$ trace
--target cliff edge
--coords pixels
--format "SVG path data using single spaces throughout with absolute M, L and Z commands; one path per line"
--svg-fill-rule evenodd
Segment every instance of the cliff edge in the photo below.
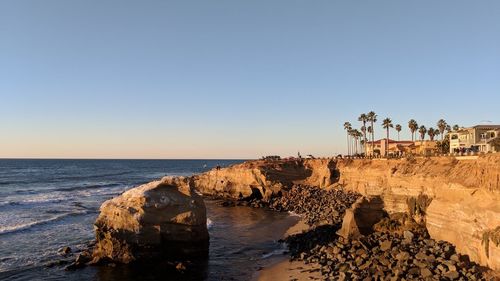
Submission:
M 500 154 L 494 154 L 471 159 L 458 160 L 452 157 L 416 158 L 385 160 L 363 160 L 307 159 L 300 161 L 251 161 L 221 169 L 216 169 L 192 177 L 195 188 L 206 195 L 238 199 L 260 199 L 265 202 L 269 202 L 294 185 L 305 185 L 328 189 L 341 189 L 359 192 L 366 197 L 382 199 L 380 206 L 387 214 L 408 213 L 415 221 L 425 224 L 430 235 L 434 239 L 447 241 L 455 245 L 459 252 L 469 255 L 472 260 L 496 270 L 500 269 Z
M 339 176 L 338 182 L 333 187 L 356 191 L 367 196 L 379 196 L 384 203 L 383 209 L 389 213 L 407 212 L 416 220 L 424 222 L 430 235 L 433 239 L 447 241 L 455 245 L 459 252 L 469 255 L 472 260 L 496 270 L 500 269 L 500 248 L 498 242 L 498 229 L 500 225 L 500 154 L 479 157 L 475 159 L 459 160 L 450 157 L 389 160 L 355 160 L 339 161 L 337 165 Z

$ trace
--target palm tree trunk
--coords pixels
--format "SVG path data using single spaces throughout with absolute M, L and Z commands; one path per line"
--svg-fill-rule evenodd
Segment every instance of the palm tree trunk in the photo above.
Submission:
M 348 155 L 350 155 L 350 148 L 349 135 L 350 134 L 346 133 L 347 141 L 347 148 L 348 152 L 347 150 Z
M 386 157 L 388 156 L 389 148 L 389 126 L 387 129 L 386 147 Z
M 371 122 L 372 133 L 371 131 L 372 139 L 372 146 L 371 144 L 372 148 L 372 156 L 374 156 L 374 132 L 373 119 Z
M 366 136 L 367 130 L 366 125 L 366 121 L 367 120 L 363 121 L 363 125 L 364 129 L 363 136 L 364 142 L 362 143 L 364 143 L 363 147 L 362 147 L 366 158 L 367 151 L 366 148 L 366 140 L 367 140 Z

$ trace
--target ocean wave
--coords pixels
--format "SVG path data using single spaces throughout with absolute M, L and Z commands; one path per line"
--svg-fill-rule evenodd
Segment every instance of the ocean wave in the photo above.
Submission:
M 47 192 L 34 194 L 27 196 L 11 196 L 4 198 L 5 202 L 0 202 L 0 207 L 4 207 L 20 205 L 46 204 L 57 203 L 74 200 L 76 198 L 96 196 L 114 196 L 120 194 L 126 187 L 125 185 L 117 184 L 105 184 L 103 185 L 95 185 L 83 187 L 78 187 L 54 189 Z M 68 193 L 71 191 L 76 191 L 76 193 Z
M 74 186 L 66 188 L 59 188 L 51 189 L 51 191 L 62 191 L 66 192 L 79 190 L 94 189 L 103 188 L 120 186 L 122 184 L 116 183 L 106 183 L 108 184 L 104 184 L 86 185 L 82 185 Z
M 61 176 L 57 173 L 54 174 L 54 180 L 58 181 L 63 180 L 78 180 L 92 178 L 96 178 L 109 177 L 126 175 L 131 173 L 134 171 L 124 171 L 115 173 L 110 173 L 96 174 L 88 173 L 84 175 L 75 175 Z M 67 172 L 63 172 L 59 174 L 67 175 L 69 173 Z
M 111 173 L 93 174 L 91 173 L 83 175 L 67 175 L 67 172 L 61 173 L 55 173 L 51 174 L 50 179 L 46 176 L 43 177 L 37 176 L 32 179 L 26 179 L 4 180 L 0 180 L 0 186 L 3 185 L 29 184 L 37 184 L 41 182 L 46 183 L 55 183 L 69 181 L 94 179 L 97 178 L 102 178 L 120 176 L 128 175 L 134 172 L 132 171 L 122 171 L 124 172 Z M 22 177 L 27 174 L 21 174 L 18 176 Z M 60 176 L 60 174 L 66 175 L 68 176 Z
M 281 246 L 281 248 L 280 249 L 276 249 L 268 253 L 263 254 L 261 257 L 262 259 L 266 259 L 273 256 L 280 256 L 284 255 L 287 251 L 287 245 L 283 243 L 284 244 L 280 244 Z
M 7 201 L 5 202 L 0 202 L 0 207 L 9 206 L 14 206 L 22 204 L 20 202 L 12 201 Z
M 23 223 L 10 226 L 1 226 L 0 229 L 0 235 L 16 232 L 24 230 L 40 225 L 55 221 L 69 216 L 73 216 L 80 215 L 88 213 L 84 211 L 80 211 L 78 212 L 66 213 L 62 214 L 49 218 L 31 222 L 27 223 Z

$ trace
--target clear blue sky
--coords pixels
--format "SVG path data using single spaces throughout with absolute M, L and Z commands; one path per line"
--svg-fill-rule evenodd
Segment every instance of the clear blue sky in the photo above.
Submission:
M 428 127 L 442 117 L 452 124 L 473 125 L 489 120 L 500 124 L 500 1 L 273 1 L 267 0 L 237 1 L 136 1 L 4 0 L 0 5 L 0 157 L 197 158 L 253 158 L 268 154 L 295 155 L 299 149 L 302 154 L 329 155 L 345 151 L 343 121 L 355 122 L 360 113 L 374 110 L 381 119 L 388 116 L 404 127 L 402 136 L 409 137 L 406 122 L 411 118 Z M 380 123 L 375 126 L 378 137 L 383 134 Z

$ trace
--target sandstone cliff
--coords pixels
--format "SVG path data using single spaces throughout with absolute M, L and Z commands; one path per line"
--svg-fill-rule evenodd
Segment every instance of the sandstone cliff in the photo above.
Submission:
M 333 160 L 307 160 L 301 161 L 250 161 L 219 170 L 215 169 L 203 174 L 193 176 L 194 183 L 197 189 L 206 195 L 226 197 L 237 199 L 252 197 L 261 198 L 267 201 L 272 197 L 279 194 L 283 187 L 289 187 L 295 184 L 302 184 L 322 187 L 326 187 L 331 185 L 335 179 L 335 166 L 336 162 Z
M 158 258 L 181 258 L 185 256 L 193 256 L 206 255 L 208 251 L 208 233 L 206 225 L 206 210 L 202 197 L 195 193 L 190 185 L 190 178 L 172 178 L 168 177 L 158 181 L 152 182 L 132 189 L 117 197 L 103 203 L 100 209 L 100 214 L 95 223 L 96 243 L 93 254 L 93 263 L 110 260 L 115 262 L 128 263 L 133 261 Z
M 432 238 L 453 243 L 459 252 L 469 255 L 472 260 L 495 269 L 500 269 L 500 248 L 498 244 L 500 220 L 500 155 L 496 154 L 469 160 L 457 160 L 453 158 L 428 158 L 385 160 L 356 160 L 308 159 L 302 162 L 286 161 L 252 161 L 218 170 L 214 170 L 193 177 L 194 184 L 203 194 L 235 198 L 262 198 L 265 202 L 279 195 L 282 189 L 297 184 L 316 186 L 323 188 L 341 188 L 358 192 L 365 196 L 381 198 L 383 210 L 389 214 L 403 212 L 410 214 L 416 221 L 425 223 Z
M 495 230 L 500 224 L 500 155 L 492 155 L 470 160 L 457 160 L 453 158 L 423 158 L 411 160 L 369 160 L 339 161 L 337 165 L 340 176 L 335 186 L 359 192 L 364 195 L 371 196 L 380 196 L 384 203 L 384 210 L 389 213 L 408 212 L 417 220 L 423 220 L 431 237 L 437 240 L 443 240 L 453 243 L 459 252 L 469 255 L 471 259 L 494 269 L 500 269 L 500 245 L 490 242 L 487 233 Z

